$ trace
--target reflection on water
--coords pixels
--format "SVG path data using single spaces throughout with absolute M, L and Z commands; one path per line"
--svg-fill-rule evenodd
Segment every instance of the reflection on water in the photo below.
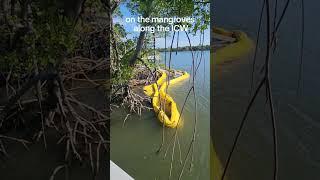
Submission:
M 169 149 L 166 158 L 163 157 L 168 146 L 166 145 L 164 149 L 160 154 L 155 154 L 161 143 L 162 126 L 157 119 L 153 111 L 143 112 L 141 117 L 133 115 L 128 118 L 124 127 L 122 127 L 123 121 L 128 112 L 124 109 L 119 109 L 112 113 L 111 132 L 111 159 L 133 177 L 137 179 L 153 180 L 168 179 L 172 152 L 172 144 Z M 195 113 L 195 109 L 193 95 L 188 99 L 182 115 L 183 121 L 182 126 L 179 130 L 179 142 L 181 150 L 181 158 L 183 160 L 188 150 L 189 145 L 192 138 L 194 127 L 195 114 L 197 115 L 197 133 L 194 152 L 194 160 L 193 167 L 190 172 L 190 165 L 188 162 L 182 179 L 187 180 L 208 180 L 209 178 L 209 84 L 209 51 L 204 51 L 203 58 L 201 63 L 198 58 L 197 63 L 200 63 L 195 82 L 197 103 L 197 112 Z M 191 75 L 192 59 L 191 52 L 178 52 L 178 54 L 173 53 L 172 56 L 171 68 L 188 71 Z M 187 80 L 184 82 L 178 83 L 168 89 L 168 93 L 172 96 L 177 103 L 179 110 L 180 110 L 190 87 L 191 80 Z M 172 179 L 178 179 L 182 166 L 180 159 L 179 147 L 176 143 L 175 150 L 175 154 L 174 158 Z M 165 131 L 166 144 L 175 130 L 166 128 Z M 199 54 L 200 58 L 200 52 L 195 52 Z M 164 58 L 164 53 L 161 57 Z
M 319 152 L 320 146 L 317 140 L 320 136 L 318 108 L 320 104 L 320 97 L 318 93 L 320 89 L 319 72 L 320 67 L 318 45 L 319 39 L 320 21 L 316 21 L 314 17 L 319 17 L 319 0 L 305 1 L 306 14 L 305 29 L 305 44 L 303 70 L 303 85 L 302 98 L 296 98 L 296 91 L 298 79 L 300 43 L 300 15 L 301 10 L 300 1 L 292 1 L 280 29 L 278 46 L 272 58 L 272 75 L 273 93 L 275 101 L 279 148 L 279 179 L 319 179 L 320 157 Z M 224 165 L 233 140 L 248 101 L 248 91 L 250 86 L 252 54 L 245 58 L 237 59 L 232 63 L 215 67 L 214 91 L 213 104 L 214 108 L 212 124 L 212 133 L 214 140 L 214 145 L 217 155 Z M 271 180 L 273 173 L 271 123 L 268 110 L 265 105 L 265 92 L 262 92 L 250 114 L 233 157 L 228 172 L 228 179 L 235 180 L 260 179 Z M 240 29 L 246 32 L 255 40 L 259 13 L 262 1 L 237 1 L 226 0 L 215 2 L 215 19 L 216 25 L 231 29 Z M 263 62 L 263 48 L 262 44 L 259 48 L 258 61 Z M 285 2 L 281 2 L 278 14 L 283 7 Z

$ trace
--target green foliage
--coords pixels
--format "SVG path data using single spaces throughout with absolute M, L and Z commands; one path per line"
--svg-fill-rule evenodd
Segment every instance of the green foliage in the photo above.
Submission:
M 195 33 L 198 31 L 203 31 L 208 28 L 210 22 L 210 18 L 209 5 L 210 5 L 209 0 L 198 2 L 193 1 L 195 0 L 176 0 L 172 1 L 164 0 L 134 0 L 130 1 L 127 1 L 127 7 L 131 10 L 132 14 L 141 16 L 146 17 L 192 17 L 195 19 L 195 23 L 191 25 L 192 29 L 191 31 Z
M 59 65 L 65 57 L 72 53 L 76 44 L 76 37 L 74 31 L 74 26 L 73 22 L 66 18 L 58 8 L 48 2 L 44 4 L 39 2 L 31 3 L 32 13 L 28 24 L 22 25 L 21 21 L 15 17 L 12 18 L 12 22 L 16 22 L 13 28 L 9 29 L 4 26 L 0 26 L 0 31 L 4 39 L 14 41 L 10 43 L 13 44 L 11 48 L 8 48 L 1 53 L 0 58 L 1 59 L 0 68 L 1 72 L 7 72 L 11 69 L 14 69 L 14 74 L 23 74 L 32 70 L 34 64 L 37 63 L 40 69 L 43 69 L 50 63 L 54 65 Z M 2 44 L 6 42 L 1 42 Z
M 193 30 L 192 30 L 195 34 L 198 31 L 203 31 L 209 28 L 210 20 L 210 10 L 209 3 L 200 3 L 195 6 L 194 11 L 192 16 L 194 17 L 195 21 L 194 25 L 193 26 Z
M 126 0 L 124 2 L 133 15 L 133 16 L 154 17 L 193 17 L 196 21 L 192 24 L 187 24 L 191 28 L 190 32 L 196 33 L 200 31 L 202 32 L 208 28 L 210 20 L 209 11 L 209 5 L 210 5 L 208 0 L 203 1 L 185 0 L 176 0 L 172 1 L 166 0 Z M 114 29 L 114 38 L 113 42 L 116 44 L 116 48 L 111 48 L 112 60 L 112 75 L 116 80 L 117 83 L 122 82 L 126 82 L 133 76 L 131 68 L 127 67 L 127 64 L 132 54 L 131 52 L 128 53 L 131 49 L 135 47 L 136 40 L 130 40 L 126 39 L 127 33 L 122 25 L 115 23 L 113 27 Z M 149 42 L 153 41 L 153 35 L 148 34 L 145 38 L 145 42 Z M 149 67 L 155 68 L 157 66 L 151 62 L 146 62 Z M 119 7 L 117 10 L 118 13 L 113 17 L 123 17 L 119 13 Z M 157 36 L 163 37 L 164 33 L 162 32 L 157 32 Z M 145 48 L 141 54 L 148 51 Z M 146 48 L 152 49 L 151 46 L 146 46 Z M 118 57 L 114 56 L 118 52 Z M 150 54 L 153 54 L 153 51 L 150 51 Z M 167 33 L 165 34 L 169 35 L 172 33 Z M 157 24 L 151 24 L 154 26 Z
M 131 39 L 126 39 L 127 33 L 124 28 L 122 24 L 115 23 L 113 27 L 113 38 L 111 41 L 111 58 L 112 56 L 111 65 L 111 70 L 112 84 L 115 85 L 124 84 L 128 82 L 133 76 L 133 68 L 129 66 L 129 60 L 133 53 L 133 50 L 135 45 L 135 41 Z
M 75 46 L 76 38 L 73 32 L 73 23 L 63 16 L 61 15 L 51 16 L 53 15 L 42 14 L 44 15 L 39 15 L 35 16 L 35 20 L 33 24 L 34 28 L 34 32 L 31 34 L 25 37 L 26 44 L 30 47 L 28 53 L 30 59 L 36 59 L 43 67 L 49 63 L 57 65 L 61 60 L 65 56 L 73 52 Z
M 177 0 L 173 1 L 163 0 L 132 0 L 126 2 L 128 7 L 134 15 L 142 15 L 143 17 L 147 17 L 151 16 L 156 17 L 169 17 L 178 16 L 180 17 L 191 16 L 194 10 L 194 4 L 193 0 Z
M 125 30 L 123 25 L 119 24 L 115 24 L 113 28 L 114 34 L 118 35 L 119 38 L 125 38 L 127 34 L 127 32 Z
M 112 80 L 111 81 L 112 85 L 114 85 L 127 84 L 129 80 L 133 77 L 133 67 L 132 67 L 128 65 L 121 65 L 119 69 L 113 72 L 117 75 L 113 75 L 112 77 Z
M 85 4 L 85 8 L 92 10 L 92 8 L 95 12 L 99 13 L 106 12 L 106 11 L 103 7 L 105 6 L 103 5 L 101 0 L 86 0 Z
M 133 51 L 128 52 L 128 53 L 121 55 L 121 57 L 120 61 L 115 64 L 112 65 L 112 69 L 111 73 L 112 81 L 111 81 L 113 85 L 117 85 L 124 84 L 128 83 L 128 82 L 133 76 L 133 70 L 134 68 L 129 65 L 128 60 L 131 56 L 133 52 Z

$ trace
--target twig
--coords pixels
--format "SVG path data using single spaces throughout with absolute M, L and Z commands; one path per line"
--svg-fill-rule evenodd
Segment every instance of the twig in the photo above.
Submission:
M 67 165 L 59 165 L 61 166 L 57 166 L 54 170 L 51 176 L 50 175 L 50 180 L 54 180 L 56 175 L 61 169 L 66 168 Z
M 303 61 L 304 49 L 304 40 L 305 18 L 305 14 L 304 0 L 301 0 L 301 39 L 300 56 L 299 73 L 298 83 L 297 88 L 297 96 L 299 96 L 301 94 L 302 90 L 301 84 L 303 83 L 302 80 Z
M 127 114 L 123 122 L 122 127 L 124 127 L 127 119 L 131 114 Z

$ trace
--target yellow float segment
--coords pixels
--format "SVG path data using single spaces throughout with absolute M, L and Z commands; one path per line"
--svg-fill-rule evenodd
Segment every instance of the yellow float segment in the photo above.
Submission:
M 182 72 L 184 73 L 180 76 L 171 80 L 170 79 L 169 85 L 175 84 L 184 80 L 188 79 L 190 76 L 187 72 Z
M 157 81 L 157 83 L 154 83 L 150 85 L 144 87 L 144 91 L 146 95 L 152 97 L 152 102 L 153 108 L 160 122 L 163 123 L 166 127 L 175 128 L 179 124 L 180 116 L 176 103 L 171 96 L 166 93 L 168 84 L 176 84 L 176 83 L 184 80 L 189 78 L 191 76 L 186 72 L 184 72 L 183 75 L 169 81 L 166 81 L 167 75 L 165 71 L 160 71 L 161 75 L 161 76 Z
M 210 174 L 211 180 L 219 180 L 221 179 L 222 171 L 223 173 L 223 168 L 220 161 L 217 156 L 216 152 L 214 148 L 212 140 L 211 139 L 210 146 L 210 159 L 211 163 L 210 165 L 211 169 Z
M 217 50 L 216 52 L 212 53 L 213 57 L 212 58 L 214 64 L 220 64 L 225 62 L 230 61 L 248 54 L 248 53 L 254 49 L 254 44 L 251 39 L 247 36 L 247 34 L 241 31 L 227 31 L 221 28 L 214 28 L 213 31 L 214 33 L 234 38 L 237 40 L 235 42 L 228 45 Z
M 227 31 L 221 28 L 213 28 L 213 32 L 220 35 L 231 37 L 236 39 L 235 42 L 217 50 L 216 52 L 210 53 L 211 55 L 211 68 L 211 79 L 213 79 L 213 73 L 214 65 L 219 64 L 230 61 L 248 54 L 253 50 L 253 46 L 254 44 L 250 38 L 248 37 L 246 33 L 239 31 Z M 211 170 L 210 174 L 211 180 L 219 180 L 222 172 L 223 172 L 223 167 L 220 160 L 219 160 L 216 152 L 213 145 L 212 139 L 211 138 L 210 147 L 210 163 Z
M 167 76 L 167 75 L 164 71 L 160 71 L 161 75 L 161 76 L 157 81 L 157 82 L 143 87 L 144 92 L 147 96 L 152 97 L 154 96 L 155 90 L 154 91 L 155 87 L 159 87 L 163 84 L 164 81 L 165 83 Z M 159 88 L 155 88 L 157 89 Z

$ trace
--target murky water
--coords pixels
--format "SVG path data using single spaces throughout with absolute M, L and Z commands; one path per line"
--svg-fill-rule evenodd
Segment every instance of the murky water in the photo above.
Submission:
M 297 99 L 296 92 L 298 81 L 300 37 L 300 14 L 301 10 L 300 1 L 291 1 L 287 14 L 280 27 L 278 46 L 275 53 L 272 57 L 272 89 L 275 103 L 279 148 L 279 180 L 319 179 L 320 159 L 319 151 L 320 147 L 318 140 L 320 136 L 319 115 L 318 108 L 320 104 L 320 97 L 318 93 L 320 89 L 319 77 L 320 67 L 318 45 L 319 39 L 320 21 L 315 20 L 319 15 L 319 1 L 305 1 L 306 14 L 305 29 L 305 44 L 303 68 L 303 83 L 302 96 Z M 212 135 L 217 156 L 222 164 L 224 165 L 237 129 L 248 102 L 250 85 L 252 54 L 247 57 L 235 59 L 232 63 L 216 66 L 214 70 L 215 75 L 214 84 L 214 94 L 212 104 L 214 108 L 212 116 Z M 236 180 L 246 180 L 251 179 L 268 180 L 272 179 L 273 173 L 272 139 L 270 113 L 265 104 L 265 92 L 262 91 L 251 111 L 228 170 L 227 179 Z M 215 18 L 216 25 L 229 29 L 239 29 L 248 33 L 251 38 L 256 39 L 257 24 L 262 1 L 237 1 L 226 0 L 222 1 L 215 1 Z M 258 60 L 261 64 L 263 60 L 263 46 L 259 46 Z M 278 16 L 284 5 L 285 1 L 280 1 Z
M 162 126 L 153 111 L 143 112 L 141 117 L 134 115 L 129 116 L 123 128 L 123 120 L 129 112 L 124 109 L 119 109 L 112 114 L 111 131 L 111 159 L 133 177 L 139 180 L 168 179 L 169 175 L 173 146 L 170 146 L 166 157 L 164 158 L 165 151 L 168 147 L 168 143 L 174 131 L 173 129 L 165 128 L 165 143 L 164 150 L 157 154 L 156 152 L 161 144 L 162 130 Z M 186 165 L 182 179 L 185 180 L 204 180 L 209 179 L 209 133 L 210 129 L 209 124 L 209 93 L 210 95 L 209 86 L 209 51 L 204 51 L 202 61 L 196 61 L 200 64 L 196 78 L 196 85 L 197 111 L 195 111 L 194 99 L 192 94 L 188 99 L 182 115 L 183 121 L 182 125 L 179 129 L 179 138 L 181 153 L 181 159 L 184 160 L 188 150 L 192 138 L 195 122 L 195 115 L 197 115 L 196 140 L 194 147 L 193 160 L 193 167 L 190 172 L 190 165 L 191 155 Z M 187 81 L 176 84 L 169 88 L 168 92 L 174 99 L 177 103 L 179 109 L 181 109 L 191 84 L 191 80 L 185 80 Z M 192 59 L 191 52 L 178 52 L 178 54 L 173 53 L 172 56 L 171 68 L 188 71 L 191 75 Z M 178 143 L 176 143 L 172 175 L 171 179 L 178 179 L 182 166 L 180 162 L 180 156 Z M 201 52 L 196 52 L 199 58 Z M 164 58 L 163 52 L 161 57 Z M 167 53 L 167 58 L 170 56 Z

